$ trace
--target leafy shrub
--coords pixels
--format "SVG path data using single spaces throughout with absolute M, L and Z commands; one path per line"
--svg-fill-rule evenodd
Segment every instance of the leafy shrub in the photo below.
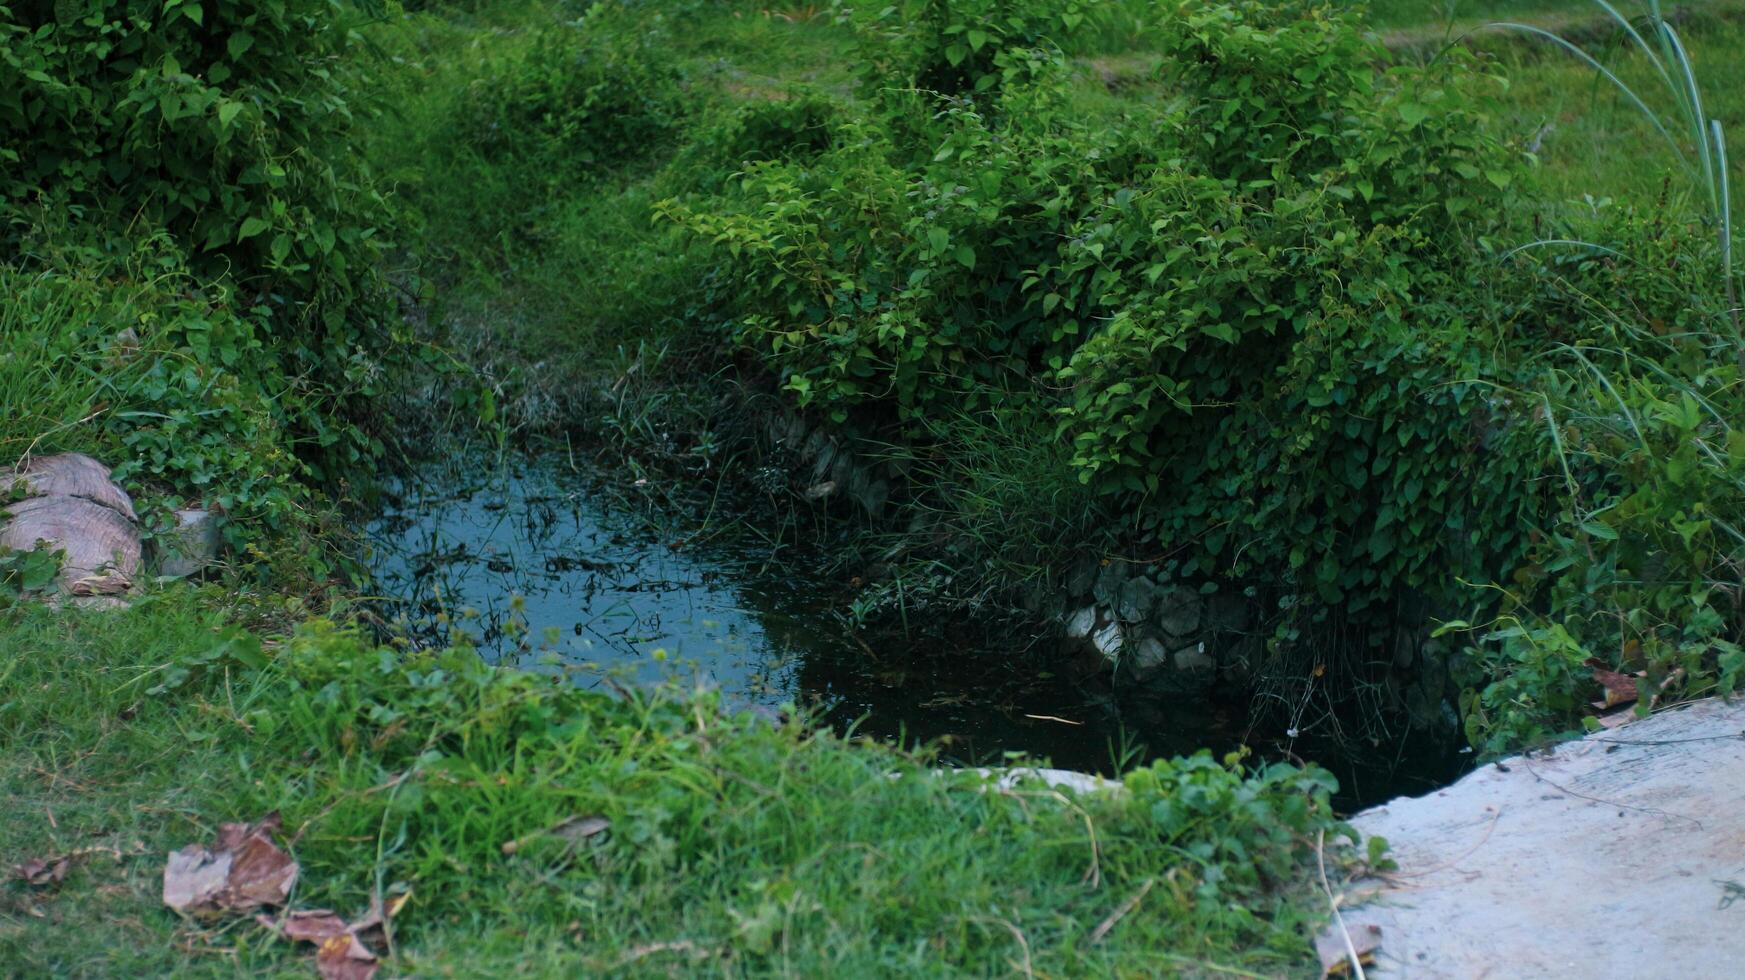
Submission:
M 1225 4 L 1189 0 L 1156 28 L 1172 103 L 1092 127 L 1073 118 L 1060 75 L 1046 73 L 992 86 L 986 103 L 886 101 L 854 124 L 857 136 L 812 159 L 766 161 L 717 197 L 674 199 L 665 212 L 729 254 L 722 308 L 736 342 L 763 357 L 801 404 L 821 406 L 845 423 L 926 437 L 921 420 L 1000 401 L 1056 410 L 1081 474 L 1180 556 L 1183 574 L 1263 583 L 1349 612 L 1391 617 L 1400 596 L 1422 590 L 1452 602 L 1457 575 L 1487 578 L 1519 554 L 1538 501 L 1530 481 L 1544 451 L 1536 430 L 1517 424 L 1508 359 L 1498 360 L 1488 296 L 1467 285 L 1490 260 L 1471 243 L 1505 216 L 1517 161 L 1486 132 L 1479 78 L 1470 62 L 1452 56 L 1432 68 L 1377 69 L 1385 55 L 1350 16 L 1317 4 Z M 904 83 L 899 56 L 885 81 Z
M 719 193 L 731 179 L 752 164 L 774 161 L 810 161 L 838 146 L 845 133 L 844 122 L 851 117 L 846 105 L 819 93 L 801 91 L 779 99 L 761 100 L 737 107 L 722 117 L 697 127 L 673 162 L 666 179 L 691 192 Z
M 1559 343 L 1548 355 L 1554 367 L 1542 377 L 1538 422 L 1556 449 L 1551 475 L 1558 503 L 1518 568 L 1498 588 L 1505 600 L 1496 621 L 1477 627 L 1458 621 L 1449 630 L 1472 630 L 1472 669 L 1464 713 L 1471 742 L 1493 756 L 1594 724 L 1588 704 L 1602 697 L 1594 666 L 1636 676 L 1642 711 L 1651 701 L 1732 692 L 1745 672 L 1745 437 L 1733 422 L 1745 412 L 1739 391 L 1740 362 L 1724 299 L 1714 293 L 1701 228 L 1627 213 L 1603 228 L 1606 253 L 1548 257 L 1543 264 L 1547 289 L 1564 298 Z
M 1073 229 L 1059 261 L 1044 268 L 1038 289 L 1079 321 L 1108 323 L 1075 352 L 1063 376 L 1076 385 L 1062 416 L 1086 477 L 1104 490 L 1149 498 L 1148 520 L 1161 539 L 1181 546 L 1186 571 L 1241 578 L 1269 568 L 1323 604 L 1358 613 L 1415 589 L 1450 594 L 1449 579 L 1508 567 L 1535 506 L 1523 478 L 1537 467 L 1532 439 L 1511 430 L 1512 405 L 1491 387 L 1498 381 L 1483 296 L 1466 296 L 1461 268 L 1484 260 L 1468 246 L 1462 217 L 1500 210 L 1515 168 L 1505 150 L 1487 137 L 1463 66 L 1377 73 L 1380 53 L 1350 19 L 1311 5 L 1187 4 L 1164 26 L 1165 74 L 1189 99 L 1170 121 L 1192 169 L 1160 169 L 1136 187 L 1123 188 Z M 1505 491 L 1473 498 L 1472 480 Z
M 1124 802 L 1128 812 L 1147 818 L 1163 850 L 1187 854 L 1204 870 L 1194 889 L 1194 901 L 1208 913 L 1226 903 L 1230 893 L 1255 888 L 1276 888 L 1301 873 L 1302 847 L 1315 833 L 1340 829 L 1355 842 L 1356 833 L 1327 821 L 1332 812 L 1330 798 L 1338 783 L 1324 770 L 1267 764 L 1250 773 L 1234 753 L 1221 764 L 1204 750 L 1190 757 L 1158 761 L 1128 773 L 1122 780 L 1129 796 Z
M 6 612 L 25 600 L 35 598 L 50 587 L 61 570 L 62 552 L 37 547 L 27 551 L 19 551 L 8 548 L 0 548 L 0 613 Z
M 31 1 L 0 3 L 0 204 L 9 216 L 0 236 L 15 251 L 38 250 L 44 235 L 66 236 L 68 229 L 42 217 L 64 211 L 74 216 L 73 237 L 90 243 L 163 228 L 181 245 L 192 273 L 203 282 L 226 278 L 253 305 L 270 310 L 268 355 L 282 363 L 284 375 L 320 388 L 332 406 L 350 408 L 374 386 L 375 359 L 389 343 L 376 276 L 382 202 L 346 149 L 355 98 L 340 62 L 353 40 L 331 0 L 287 0 L 266 4 L 227 0 L 174 0 L 155 6 L 108 0 L 76 4 Z M 341 467 L 368 457 L 368 438 L 335 439 L 304 426 Z
M 853 408 L 863 423 L 894 419 L 919 436 L 925 419 L 1003 400 L 1002 391 L 1038 379 L 1049 354 L 1064 353 L 1063 334 L 1023 286 L 1027 273 L 1058 250 L 1060 224 L 1109 174 L 1085 164 L 1102 156 L 1119 169 L 1144 137 L 1135 132 L 1094 133 L 1061 119 L 1056 89 L 1005 91 L 990 115 L 964 103 L 918 109 L 922 118 L 898 124 L 876 114 L 845 120 L 835 148 L 814 158 L 757 163 L 719 197 L 673 199 L 662 211 L 733 259 L 722 275 L 721 307 L 736 343 L 765 357 L 802 406 L 822 406 L 843 423 Z M 922 154 L 905 141 L 924 130 L 934 140 Z
M 545 29 L 519 54 L 488 66 L 460 102 L 461 130 L 487 158 L 549 168 L 541 175 L 549 184 L 562 185 L 644 156 L 671 138 L 684 114 L 680 75 L 648 35 L 607 24 L 604 7 L 597 7 L 577 24 Z
M 875 92 L 896 88 L 913 88 L 949 97 L 994 91 L 1005 85 L 1029 82 L 1061 61 L 1060 38 L 1080 27 L 1099 0 L 901 0 L 862 20 L 859 27 L 868 40 L 861 53 L 863 87 Z

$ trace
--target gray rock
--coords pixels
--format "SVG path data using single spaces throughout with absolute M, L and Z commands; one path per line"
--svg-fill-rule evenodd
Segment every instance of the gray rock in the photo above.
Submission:
M 1168 666 L 1169 654 L 1163 643 L 1155 637 L 1147 636 L 1138 643 L 1129 659 L 1129 663 L 1134 673 L 1142 678 Z
M 1179 586 L 1164 588 L 1158 597 L 1156 607 L 1156 622 L 1163 631 L 1178 638 L 1185 638 L 1193 635 L 1201 628 L 1203 605 L 1202 597 L 1192 590 Z
M 47 497 L 62 496 L 82 498 L 115 511 L 130 521 L 138 521 L 130 498 L 124 490 L 110 480 L 110 469 L 91 457 L 80 454 L 61 454 L 32 458 L 22 467 L 13 471 L 9 479 L 0 478 L 0 487 L 27 497 Z
M 816 483 L 822 481 L 828 472 L 835 453 L 835 446 L 822 430 L 815 430 L 807 439 L 800 451 L 800 456 L 802 460 L 813 464 L 811 480 Z
M 1048 768 L 1021 767 L 1017 768 L 979 768 L 974 771 L 993 778 L 998 789 L 1009 791 L 1030 784 L 1036 784 L 1053 789 L 1069 789 L 1079 794 L 1103 792 L 1120 793 L 1125 789 L 1121 781 L 1076 771 Z
M 1067 619 L 1065 626 L 1065 634 L 1069 639 L 1078 640 L 1088 638 L 1096 627 L 1098 619 L 1097 608 L 1093 605 L 1081 608 Z
M 1118 661 L 1124 645 L 1124 632 L 1117 622 L 1110 622 L 1092 636 L 1091 641 L 1093 646 L 1106 661 L 1112 664 Z
M 1403 629 L 1396 631 L 1392 662 L 1394 667 L 1402 670 L 1410 668 L 1416 658 L 1416 644 L 1410 631 Z
M 0 528 L 0 548 L 27 552 L 41 545 L 64 553 L 58 581 L 62 590 L 74 596 L 111 596 L 129 590 L 139 574 L 141 562 L 141 540 L 131 500 L 121 488 L 109 481 L 109 469 L 92 458 L 74 453 L 36 458 L 7 477 L 0 477 L 0 487 L 23 498 L 0 506 L 6 522 Z
M 1158 589 L 1156 584 L 1149 578 L 1142 574 L 1131 578 L 1121 585 L 1117 593 L 1116 610 L 1122 620 L 1131 623 L 1139 623 L 1144 621 L 1153 607 Z
M 1220 593 L 1206 598 L 1204 602 L 1207 629 L 1218 632 L 1243 632 L 1252 628 L 1254 603 L 1246 597 L 1238 594 Z
M 1084 555 L 1074 562 L 1066 577 L 1064 586 L 1069 598 L 1080 598 L 1089 594 L 1099 570 L 1099 563 L 1093 556 Z
M 1239 683 L 1252 676 L 1259 668 L 1265 649 L 1265 642 L 1262 636 L 1254 634 L 1245 634 L 1219 641 L 1219 666 L 1224 675 L 1232 681 Z
M 849 485 L 857 469 L 852 454 L 837 446 L 834 460 L 830 468 L 830 479 L 840 486 L 845 486 Z
M 1182 671 L 1208 671 L 1216 668 L 1216 662 L 1206 651 L 1206 645 L 1203 641 L 1180 648 L 1171 655 L 1176 669 Z
M 1112 608 L 1116 605 L 1120 588 L 1130 577 L 1131 566 L 1127 562 L 1111 560 L 1100 568 L 1092 593 L 1099 603 Z
M 808 444 L 808 451 L 805 458 L 811 461 L 810 479 L 815 483 L 823 482 L 830 477 L 832 466 L 836 462 L 837 452 L 835 445 L 826 441 L 821 443 L 815 453 L 811 449 L 811 443 Z M 815 434 L 814 441 L 818 441 Z
M 177 511 L 178 526 L 175 530 L 159 538 L 156 544 L 158 575 L 180 578 L 198 574 L 217 560 L 222 544 L 221 525 L 222 519 L 211 511 L 192 509 Z
M 862 489 L 855 491 L 854 498 L 870 516 L 877 517 L 881 514 L 884 505 L 889 496 L 890 484 L 885 479 L 867 480 Z

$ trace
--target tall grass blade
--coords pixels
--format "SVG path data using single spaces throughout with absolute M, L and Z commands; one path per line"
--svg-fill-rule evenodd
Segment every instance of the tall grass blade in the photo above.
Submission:
M 1506 260 L 1524 251 L 1540 247 L 1571 246 L 1582 248 L 1593 252 L 1629 261 L 1630 257 L 1624 253 L 1612 248 L 1588 241 L 1577 239 L 1542 239 L 1522 244 L 1503 252 L 1499 257 L 1499 261 Z
M 1605 78 L 1627 99 L 1637 108 L 1667 143 L 1682 164 L 1689 168 L 1690 162 L 1684 150 L 1664 125 L 1659 115 L 1652 110 L 1627 83 L 1583 49 L 1551 31 L 1530 25 L 1511 22 L 1494 22 L 1486 25 L 1485 29 L 1515 31 L 1546 40 L 1562 48 Z
M 1677 34 L 1670 24 L 1659 22 L 1658 27 L 1666 38 L 1675 54 L 1674 63 L 1680 69 L 1685 95 L 1681 101 L 1688 116 L 1698 149 L 1705 184 L 1711 198 L 1711 204 L 1718 207 L 1718 200 L 1716 196 L 1716 182 L 1708 139 L 1704 129 L 1705 116 L 1700 93 L 1688 54 Z
M 1718 118 L 1709 122 L 1716 157 L 1719 187 L 1719 208 L 1718 212 L 1722 270 L 1736 342 L 1741 345 L 1741 366 L 1745 368 L 1745 337 L 1740 330 L 1741 312 L 1736 281 L 1732 263 L 1733 235 L 1729 168 L 1722 123 Z
M 1654 68 L 1669 89 L 1676 92 L 1677 88 L 1667 69 L 1663 60 L 1637 29 L 1630 19 L 1624 16 L 1606 0 L 1594 0 L 1622 30 L 1626 32 L 1633 42 Z

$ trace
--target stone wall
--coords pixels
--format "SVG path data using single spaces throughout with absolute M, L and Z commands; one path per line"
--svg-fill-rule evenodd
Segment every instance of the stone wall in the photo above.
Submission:
M 1175 692 L 1203 692 L 1222 682 L 1241 682 L 1256 668 L 1264 646 L 1251 599 L 1240 595 L 1203 592 L 1200 588 L 1169 581 L 1152 568 L 1122 560 L 1086 558 L 1071 568 L 1064 584 L 1066 607 L 1058 616 L 1069 651 L 1087 646 L 1121 677 Z
M 1075 562 L 1057 588 L 1027 597 L 1028 611 L 1060 627 L 1063 660 L 1110 674 L 1118 681 L 1174 696 L 1252 690 L 1263 672 L 1278 668 L 1266 662 L 1266 642 L 1276 624 L 1262 612 L 1262 602 L 1240 593 L 1208 591 L 1198 583 L 1174 582 L 1155 567 L 1119 558 L 1085 557 Z M 813 502 L 843 498 L 872 520 L 883 516 L 894 486 L 900 486 L 906 475 L 899 463 L 858 454 L 836 434 L 796 413 L 773 414 L 763 426 L 773 460 L 779 462 L 784 480 Z M 1427 625 L 1398 629 L 1390 641 L 1365 654 L 1371 674 L 1380 678 L 1379 695 L 1387 710 L 1408 716 L 1415 728 L 1450 728 L 1459 691 L 1451 678 L 1450 661 L 1455 648 L 1445 640 L 1430 638 Z

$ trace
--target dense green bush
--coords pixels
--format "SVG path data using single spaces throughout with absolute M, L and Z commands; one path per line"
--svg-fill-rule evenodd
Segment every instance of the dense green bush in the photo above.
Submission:
M 459 106 L 461 131 L 487 158 L 500 163 L 512 161 L 530 168 L 524 175 L 560 187 L 649 153 L 669 140 L 685 114 L 680 77 L 670 58 L 662 56 L 655 40 L 631 26 L 610 24 L 604 6 L 596 6 L 590 15 L 573 24 L 545 29 L 523 50 L 508 59 L 485 65 L 484 75 L 472 84 Z
M 1061 62 L 1061 40 L 1080 27 L 1102 0 L 902 0 L 861 18 L 858 25 L 866 41 L 859 52 L 862 85 L 870 94 L 910 88 L 945 96 L 964 96 L 994 91 L 1007 84 L 1028 82 Z
M 1149 499 L 1148 523 L 1186 555 L 1188 569 L 1241 579 L 1263 569 L 1287 570 L 1297 588 L 1352 613 L 1411 589 L 1443 593 L 1456 577 L 1488 578 L 1517 555 L 1535 506 L 1524 477 L 1538 470 L 1531 436 L 1511 431 L 1512 408 L 1493 388 L 1508 360 L 1497 361 L 1487 295 L 1469 286 L 1489 260 L 1469 242 L 1494 226 L 1517 165 L 1486 132 L 1472 72 L 1452 59 L 1431 70 L 1375 70 L 1383 53 L 1360 35 L 1355 21 L 1316 6 L 1187 4 L 1161 28 L 1166 75 L 1187 101 L 1167 122 L 1183 160 L 1118 191 L 1074 226 L 1059 260 L 1040 270 L 1038 290 L 1081 323 L 1102 322 L 1061 375 L 1075 386 L 1062 415 L 1087 478 L 1104 489 Z M 1475 498 L 1475 484 L 1501 489 Z
M 843 124 L 853 116 L 846 105 L 822 93 L 801 90 L 784 94 L 781 98 L 757 101 L 737 107 L 715 119 L 699 124 L 673 161 L 666 179 L 689 191 L 719 192 L 754 163 L 788 160 L 808 161 L 839 146 L 852 133 Z
M 1376 68 L 1386 56 L 1353 17 L 1320 4 L 1192 3 L 1173 7 L 1154 29 L 1172 102 L 1089 127 L 1072 115 L 1061 70 L 991 85 L 985 99 L 881 100 L 845 129 L 856 135 L 813 157 L 759 162 L 723 194 L 672 201 L 666 213 L 725 250 L 734 287 L 721 307 L 735 342 L 763 356 L 802 405 L 822 406 L 845 424 L 924 437 L 921 420 L 992 402 L 1056 409 L 1083 478 L 1133 512 L 1189 575 L 1273 586 L 1349 612 L 1392 616 L 1396 598 L 1423 591 L 1451 601 L 1460 575 L 1484 579 L 1512 566 L 1538 502 L 1528 479 L 1541 462 L 1538 430 L 1515 425 L 1486 291 L 1470 288 L 1492 261 L 1474 242 L 1505 218 L 1518 159 L 1484 132 L 1482 76 L 1458 57 L 1429 68 Z
M 197 279 L 232 283 L 244 308 L 266 310 L 262 351 L 304 388 L 306 413 L 287 418 L 336 467 L 348 466 L 374 454 L 373 440 L 343 419 L 374 388 L 389 333 L 376 277 L 382 204 L 348 148 L 355 98 L 342 59 L 354 40 L 332 0 L 169 0 L 161 5 L 115 0 L 54 3 L 28 0 L 0 5 L 0 208 L 5 211 L 0 240 L 12 252 L 37 252 L 69 239 L 103 247 L 162 229 L 177 242 Z

